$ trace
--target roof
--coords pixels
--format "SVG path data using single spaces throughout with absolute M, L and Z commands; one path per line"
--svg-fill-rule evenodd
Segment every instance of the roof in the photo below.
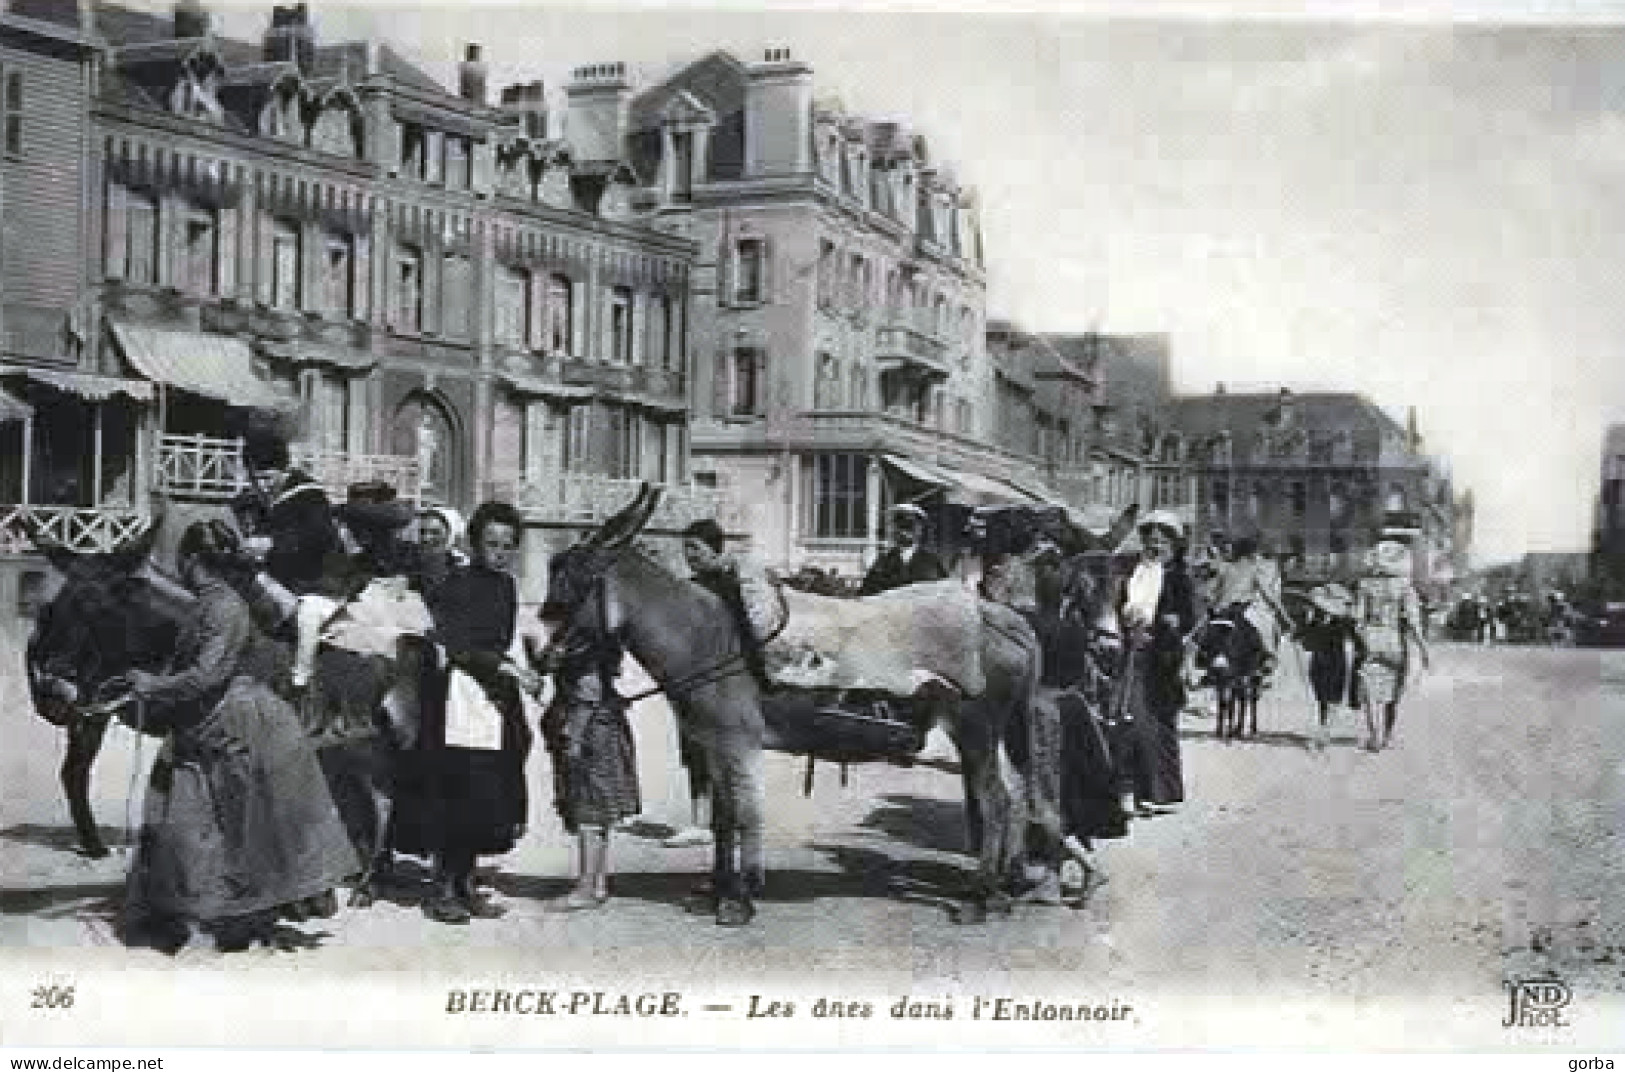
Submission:
M 91 28 L 83 25 L 83 13 L 77 0 L 11 0 L 0 7 L 7 14 L 77 30 L 87 30 Z
M 1202 437 L 1228 430 L 1232 435 L 1249 434 L 1278 414 L 1284 398 L 1289 402 L 1300 426 L 1319 431 L 1382 429 L 1403 435 L 1403 428 L 1379 407 L 1359 394 L 1343 392 L 1290 393 L 1265 392 L 1238 394 L 1230 393 L 1173 398 L 1170 403 L 1171 423 L 1187 435 Z

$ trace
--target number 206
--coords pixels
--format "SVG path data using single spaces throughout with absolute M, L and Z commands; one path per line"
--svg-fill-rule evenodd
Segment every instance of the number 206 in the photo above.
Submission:
M 47 987 L 37 987 L 32 990 L 32 1009 L 63 1009 L 72 1008 L 74 1004 L 74 988 L 70 986 L 51 986 Z

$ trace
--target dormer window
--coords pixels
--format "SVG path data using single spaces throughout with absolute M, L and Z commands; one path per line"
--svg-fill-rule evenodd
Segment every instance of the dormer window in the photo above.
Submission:
M 416 124 L 403 122 L 398 124 L 400 152 L 399 161 L 399 169 L 402 176 L 421 179 L 424 175 L 426 152 L 426 139 L 424 129 Z
M 193 72 L 187 71 L 177 83 L 170 100 L 171 111 L 178 115 L 213 122 L 217 122 L 223 118 L 223 113 L 210 88 Z

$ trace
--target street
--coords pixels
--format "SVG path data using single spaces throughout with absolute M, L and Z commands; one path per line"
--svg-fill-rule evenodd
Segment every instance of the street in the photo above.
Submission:
M 1177 814 L 1135 822 L 1128 839 L 1104 845 L 1110 880 L 1083 909 L 1020 907 L 1013 919 L 971 929 L 950 923 L 943 898 L 966 869 L 957 776 L 935 768 L 854 767 L 843 789 L 837 767 L 820 765 L 812 797 L 802 796 L 803 761 L 770 757 L 770 889 L 754 927 L 731 931 L 683 913 L 679 903 L 709 859 L 706 848 L 668 850 L 658 843 L 687 813 L 669 717 L 658 702 L 641 704 L 635 720 L 646 815 L 612 842 L 614 900 L 601 912 L 566 916 L 544 913 L 541 901 L 567 888 L 572 848 L 552 814 L 545 756 L 533 759 L 532 828 L 520 850 L 502 861 L 494 882 L 506 917 L 454 929 L 427 922 L 408 898 L 303 926 L 321 945 L 295 954 L 241 954 L 310 966 L 385 950 L 442 966 L 455 949 L 589 952 L 605 965 L 634 950 L 656 962 L 767 963 L 794 979 L 799 957 L 844 971 L 878 965 L 920 983 L 989 971 L 1014 983 L 1059 972 L 1088 978 L 1091 992 L 1351 1000 L 1501 998 L 1503 980 L 1553 972 L 1581 996 L 1625 991 L 1625 902 L 1618 879 L 1625 861 L 1619 820 L 1625 805 L 1625 652 L 1442 645 L 1403 710 L 1393 750 L 1376 756 L 1357 748 L 1355 717 L 1339 711 L 1330 749 L 1319 755 L 1306 746 L 1310 715 L 1299 662 L 1290 652 L 1260 714 L 1260 738 L 1235 744 L 1215 741 L 1210 718 L 1186 716 L 1187 806 Z M 62 742 L 20 702 L 10 677 L 0 819 L 0 943 L 9 948 L 115 946 L 108 917 L 126 857 L 92 861 L 76 856 L 54 774 Z M 110 844 L 126 844 L 125 816 L 137 817 L 134 735 L 114 731 L 96 774 L 95 801 Z M 162 966 L 160 954 L 109 949 L 134 967 Z M 221 956 L 195 947 L 180 960 L 208 964 Z M 144 769 L 155 747 L 147 741 L 138 757 Z

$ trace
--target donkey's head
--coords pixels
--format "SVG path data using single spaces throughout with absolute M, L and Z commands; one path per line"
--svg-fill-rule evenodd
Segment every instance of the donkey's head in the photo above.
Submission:
M 607 629 L 605 600 L 591 598 L 600 590 L 606 571 L 647 524 L 660 499 L 660 489 L 644 482 L 631 503 L 575 544 L 553 556 L 549 564 L 547 595 L 539 613 L 542 620 L 551 624 Z
M 141 533 L 107 552 L 74 552 L 35 526 L 30 526 L 30 538 L 60 574 L 63 582 L 55 598 L 42 609 L 27 647 L 26 662 L 32 697 L 39 715 L 61 725 L 71 718 L 76 705 L 95 699 L 104 684 L 133 668 L 151 669 L 160 666 L 175 644 L 179 617 L 190 596 L 150 565 L 149 555 L 159 526 L 156 520 Z

